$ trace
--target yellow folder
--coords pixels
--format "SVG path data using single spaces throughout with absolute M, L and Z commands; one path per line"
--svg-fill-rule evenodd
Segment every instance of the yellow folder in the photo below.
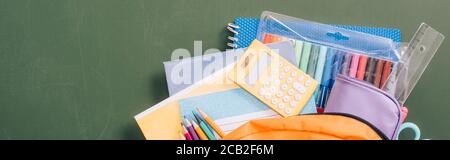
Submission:
M 177 140 L 181 138 L 180 135 L 181 129 L 180 125 L 181 121 L 181 117 L 179 107 L 178 100 L 195 96 L 234 89 L 239 87 L 235 83 L 228 79 L 226 74 L 234 65 L 234 63 L 218 71 L 206 78 L 183 90 L 159 103 L 151 107 L 145 111 L 135 116 L 135 119 L 144 135 L 147 140 Z

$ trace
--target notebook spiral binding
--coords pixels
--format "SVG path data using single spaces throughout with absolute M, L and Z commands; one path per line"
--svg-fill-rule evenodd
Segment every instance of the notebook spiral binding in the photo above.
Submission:
M 239 26 L 233 23 L 228 23 L 227 27 L 227 31 L 228 30 L 233 33 L 233 36 L 229 36 L 226 38 L 232 42 L 230 42 L 227 43 L 227 46 L 232 48 L 234 49 L 238 48 L 238 46 L 235 42 L 239 41 L 239 39 L 234 36 L 239 34 L 240 33 L 236 30 L 240 28 Z

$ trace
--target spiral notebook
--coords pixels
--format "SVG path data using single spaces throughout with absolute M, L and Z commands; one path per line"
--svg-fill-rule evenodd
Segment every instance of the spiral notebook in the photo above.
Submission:
M 259 22 L 259 18 L 249 18 L 239 17 L 234 19 L 234 23 L 228 23 L 227 29 L 234 35 L 228 37 L 229 43 L 227 43 L 227 46 L 233 48 L 245 48 L 255 39 L 256 39 Z M 396 42 L 401 42 L 401 33 L 400 29 L 392 28 L 365 27 L 361 26 L 339 25 L 332 25 L 334 26 L 350 30 L 362 32 L 378 36 L 389 38 Z

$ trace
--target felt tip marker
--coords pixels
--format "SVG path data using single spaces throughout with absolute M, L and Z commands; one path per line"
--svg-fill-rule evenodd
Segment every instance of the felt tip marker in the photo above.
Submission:
M 328 96 L 328 91 L 330 86 L 333 64 L 336 50 L 332 48 L 329 48 L 327 51 L 326 58 L 324 66 L 324 70 L 322 76 L 322 81 L 320 85 L 320 88 L 317 99 L 317 112 L 319 113 L 323 113 L 325 106 L 326 101 Z

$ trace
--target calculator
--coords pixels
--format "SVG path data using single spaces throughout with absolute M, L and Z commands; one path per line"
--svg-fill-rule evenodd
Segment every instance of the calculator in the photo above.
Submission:
M 296 67 L 259 41 L 255 40 L 248 48 L 229 73 L 228 76 L 232 81 L 267 105 L 272 109 L 284 117 L 298 115 L 312 96 L 318 84 L 314 79 Z

